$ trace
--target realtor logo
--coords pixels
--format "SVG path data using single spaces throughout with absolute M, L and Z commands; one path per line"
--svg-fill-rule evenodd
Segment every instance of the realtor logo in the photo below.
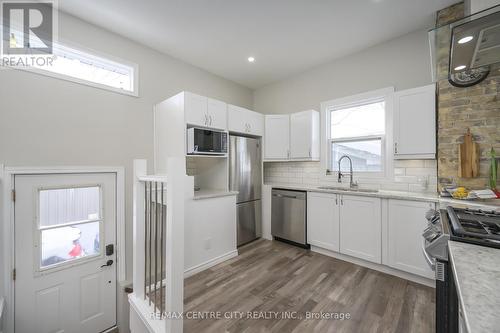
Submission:
M 53 2 L 34 2 L 2 1 L 2 47 L 3 55 L 12 55 L 43 54 L 48 55 L 52 53 L 54 32 L 54 21 Z

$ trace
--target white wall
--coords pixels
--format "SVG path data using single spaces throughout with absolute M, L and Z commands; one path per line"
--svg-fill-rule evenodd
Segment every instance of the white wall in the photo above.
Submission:
M 394 85 L 395 91 L 430 84 L 431 79 L 430 55 L 427 31 L 423 30 L 414 32 L 345 57 L 317 67 L 301 74 L 256 90 L 254 94 L 254 109 L 265 114 L 291 113 L 309 109 L 319 110 L 321 102 Z
M 126 207 L 127 277 L 131 280 L 132 216 L 131 195 L 132 159 L 146 157 L 153 166 L 152 105 L 183 90 L 188 90 L 251 109 L 253 103 L 251 90 L 121 37 L 66 15 L 59 15 L 59 34 L 62 39 L 139 64 L 139 98 L 132 97 L 18 70 L 0 70 L 0 162 L 8 166 L 44 166 L 77 165 L 126 166 Z

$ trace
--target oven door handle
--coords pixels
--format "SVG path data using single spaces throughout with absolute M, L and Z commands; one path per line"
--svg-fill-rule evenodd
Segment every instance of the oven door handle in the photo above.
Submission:
M 425 259 L 432 270 L 435 271 L 435 265 L 436 267 L 435 260 L 435 259 L 430 256 L 429 255 L 426 250 L 425 247 L 426 247 L 426 243 L 425 239 L 423 239 L 422 246 L 422 251 Z

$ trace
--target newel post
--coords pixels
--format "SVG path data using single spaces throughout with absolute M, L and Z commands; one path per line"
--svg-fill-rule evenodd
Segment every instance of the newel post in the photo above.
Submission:
M 144 214 L 145 210 L 145 203 L 144 199 L 145 195 L 145 186 L 144 182 L 140 181 L 138 177 L 147 175 L 147 161 L 143 159 L 135 159 L 133 162 L 133 287 L 134 293 L 138 299 L 144 299 L 145 273 L 145 218 Z

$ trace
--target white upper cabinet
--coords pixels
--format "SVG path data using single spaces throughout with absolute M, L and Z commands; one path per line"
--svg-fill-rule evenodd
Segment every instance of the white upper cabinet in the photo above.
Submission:
M 395 159 L 434 159 L 436 155 L 436 129 L 435 100 L 435 84 L 432 85 L 396 92 L 394 100 L 394 155 Z
M 198 95 L 188 92 L 184 92 L 184 105 L 185 119 L 187 124 L 198 126 L 208 126 L 207 109 L 207 97 L 202 96 Z
M 266 152 L 264 158 L 266 160 L 274 160 L 278 159 L 291 160 L 320 160 L 320 126 L 319 128 L 320 117 L 319 112 L 314 110 L 309 110 L 288 115 L 269 115 L 265 117 L 266 124 L 265 129 Z
M 320 142 L 319 111 L 311 110 L 290 114 L 290 158 L 303 160 L 304 159 L 319 160 L 320 156 Z
M 187 124 L 197 126 L 225 130 L 227 127 L 227 104 L 221 101 L 194 94 L 189 92 L 184 92 L 184 102 L 185 120 Z
M 417 202 L 404 200 L 394 200 L 390 199 L 388 205 L 388 217 L 387 238 L 388 244 L 387 248 L 388 258 L 388 265 L 394 268 L 425 277 L 430 278 L 434 278 L 434 273 L 430 268 L 425 259 L 422 249 L 422 231 L 427 227 L 427 221 L 424 214 L 430 209 L 435 207 L 434 203 Z
M 264 152 L 264 158 L 268 160 L 285 160 L 289 158 L 290 154 L 290 147 L 289 143 L 290 135 L 290 115 L 266 115 L 265 118 Z
M 240 107 L 228 104 L 228 113 L 227 122 L 229 131 L 243 134 L 247 134 L 257 136 L 262 136 L 264 132 L 264 117 L 262 114 Z
M 307 240 L 310 245 L 319 247 L 333 251 L 339 252 L 339 237 L 340 232 L 339 225 L 339 195 L 335 194 L 309 192 L 307 195 Z
M 209 98 L 208 97 L 207 108 L 207 112 L 209 123 L 209 127 L 220 129 L 227 129 L 227 104 L 221 101 Z
M 381 236 L 381 199 L 377 198 L 347 195 L 340 195 L 340 252 L 344 254 L 380 264 L 382 255 Z

